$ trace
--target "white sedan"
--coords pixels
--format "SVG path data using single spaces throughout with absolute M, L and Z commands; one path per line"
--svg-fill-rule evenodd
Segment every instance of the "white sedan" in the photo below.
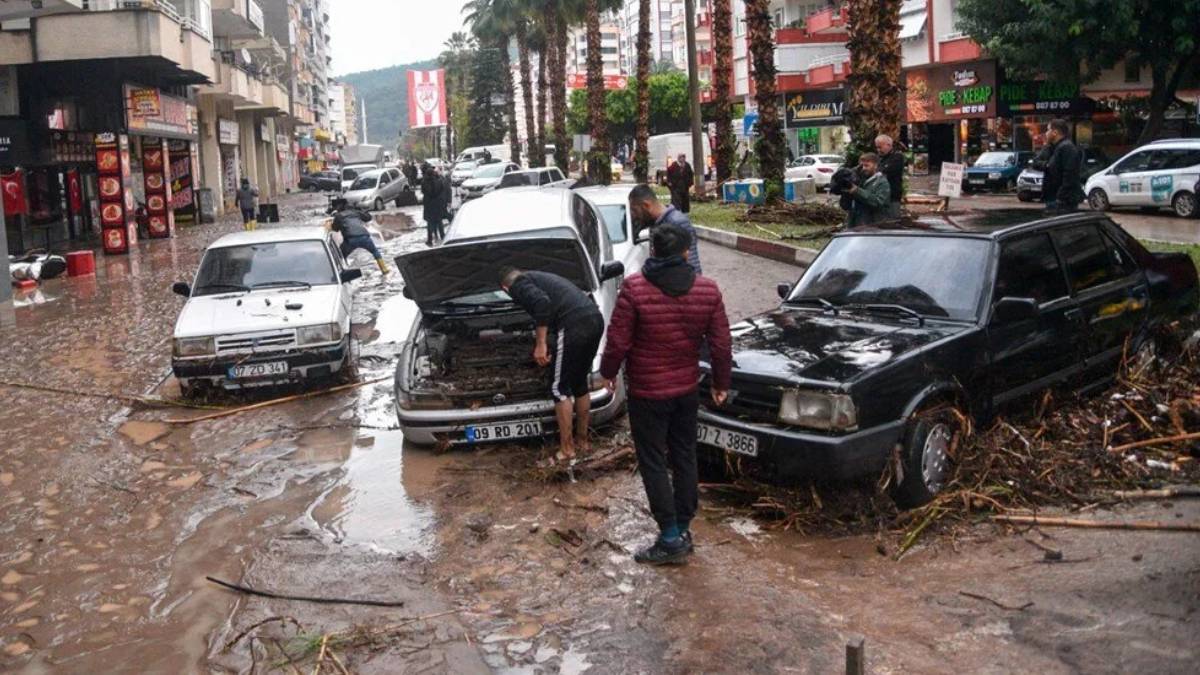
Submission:
M 815 186 L 819 189 L 827 187 L 833 174 L 844 164 L 844 158 L 837 155 L 803 155 L 790 164 L 785 173 L 785 179 L 794 179 L 813 178 Z

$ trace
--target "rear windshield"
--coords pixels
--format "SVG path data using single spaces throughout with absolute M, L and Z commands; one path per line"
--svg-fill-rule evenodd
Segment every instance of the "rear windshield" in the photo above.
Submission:
M 256 287 L 283 285 L 287 282 L 312 285 L 337 284 L 336 273 L 324 242 L 312 240 L 297 241 L 263 243 L 210 249 L 205 255 L 197 276 L 195 295 L 209 295 L 228 292 L 241 287 L 252 289 Z
M 529 186 L 537 184 L 533 181 L 534 174 L 530 173 L 511 173 L 504 176 L 500 184 L 501 187 Z
M 989 241 L 963 237 L 903 236 L 844 236 L 835 238 L 824 249 L 804 275 L 789 299 L 820 298 L 836 305 L 853 304 L 890 304 L 903 306 L 925 315 L 972 321 L 977 314 L 988 261 Z

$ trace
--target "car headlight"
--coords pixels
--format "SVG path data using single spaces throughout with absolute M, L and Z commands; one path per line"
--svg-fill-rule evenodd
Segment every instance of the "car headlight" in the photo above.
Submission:
M 173 342 L 173 353 L 175 357 L 185 358 L 192 357 L 211 356 L 215 354 L 215 339 L 212 337 L 203 337 L 201 338 L 176 338 Z
M 799 390 L 786 390 L 783 395 L 778 417 L 780 422 L 791 425 L 826 430 L 851 430 L 857 426 L 856 408 L 849 395 Z
M 342 333 L 340 325 L 335 323 L 313 326 L 301 327 L 297 329 L 297 343 L 301 346 L 315 344 L 328 343 L 340 341 L 342 337 Z
M 998 180 L 1002 178 L 1002 174 L 997 172 L 992 172 L 988 174 L 988 180 Z

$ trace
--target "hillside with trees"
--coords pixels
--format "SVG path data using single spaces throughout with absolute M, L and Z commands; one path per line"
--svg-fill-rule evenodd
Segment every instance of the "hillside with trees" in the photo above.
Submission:
M 407 74 L 408 70 L 431 70 L 440 67 L 435 59 L 343 75 L 336 80 L 352 85 L 361 100 L 365 100 L 367 109 L 369 139 L 371 143 L 393 147 L 397 144 L 400 134 L 408 125 Z

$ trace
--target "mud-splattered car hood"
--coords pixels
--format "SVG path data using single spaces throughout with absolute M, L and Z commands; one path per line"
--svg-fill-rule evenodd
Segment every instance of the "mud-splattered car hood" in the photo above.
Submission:
M 926 345 L 966 330 L 966 325 L 930 322 L 923 326 L 904 318 L 882 321 L 875 316 L 820 313 L 782 308 L 739 323 L 732 328 L 735 369 L 740 372 L 788 380 L 801 379 L 848 383 L 897 360 Z

